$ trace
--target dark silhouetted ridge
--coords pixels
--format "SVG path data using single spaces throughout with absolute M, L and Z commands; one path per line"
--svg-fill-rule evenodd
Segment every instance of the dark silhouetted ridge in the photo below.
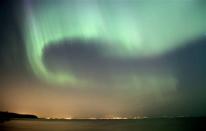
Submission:
M 24 118 L 37 119 L 38 117 L 34 115 L 28 114 L 20 114 L 8 112 L 0 112 L 0 122 L 7 121 L 13 119 L 20 118 Z

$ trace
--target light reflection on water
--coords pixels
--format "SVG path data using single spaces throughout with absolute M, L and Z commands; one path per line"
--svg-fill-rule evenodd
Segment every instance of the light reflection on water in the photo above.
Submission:
M 184 119 L 154 119 L 132 120 L 14 120 L 6 122 L 0 124 L 0 130 L 3 131 L 106 131 L 157 131 L 178 131 L 199 130 L 197 129 L 201 127 L 201 124 L 203 124 L 204 120 L 199 118 L 193 119 L 195 118 L 188 118 Z

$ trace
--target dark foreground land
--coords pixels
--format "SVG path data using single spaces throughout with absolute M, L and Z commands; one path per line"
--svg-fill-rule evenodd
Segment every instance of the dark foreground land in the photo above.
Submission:
M 9 112 L 0 112 L 0 123 L 14 119 L 24 119 L 22 118 L 29 119 L 37 119 L 38 117 L 34 115 L 26 114 L 20 114 Z
M 0 123 L 0 131 L 205 131 L 206 129 L 206 118 L 202 117 L 196 118 L 198 117 L 194 118 L 150 118 L 146 119 L 120 120 L 56 120 L 34 119 L 25 119 L 13 120 L 2 123 Z

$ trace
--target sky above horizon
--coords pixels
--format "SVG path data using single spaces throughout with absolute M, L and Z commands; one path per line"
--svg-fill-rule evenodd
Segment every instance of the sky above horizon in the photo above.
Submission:
M 108 117 L 119 116 L 124 117 L 147 116 L 201 116 L 206 115 L 206 68 L 205 70 L 206 62 L 206 2 L 202 0 L 170 0 L 166 1 L 160 0 L 107 0 L 103 1 L 97 0 L 55 0 L 51 1 L 47 0 L 20 0 L 18 4 L 15 2 L 2 2 L 0 14 L 0 26 L 3 30 L 0 34 L 0 40 L 2 41 L 0 58 L 1 62 L 0 91 L 0 110 L 6 110 L 21 113 L 30 113 L 45 117 Z

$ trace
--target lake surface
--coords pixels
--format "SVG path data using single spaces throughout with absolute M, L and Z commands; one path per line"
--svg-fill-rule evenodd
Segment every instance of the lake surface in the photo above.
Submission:
M 130 120 L 12 120 L 7 122 L 1 123 L 0 124 L 0 131 L 189 131 L 202 130 L 206 130 L 206 119 L 204 118 L 173 118 L 167 119 L 152 119 Z

